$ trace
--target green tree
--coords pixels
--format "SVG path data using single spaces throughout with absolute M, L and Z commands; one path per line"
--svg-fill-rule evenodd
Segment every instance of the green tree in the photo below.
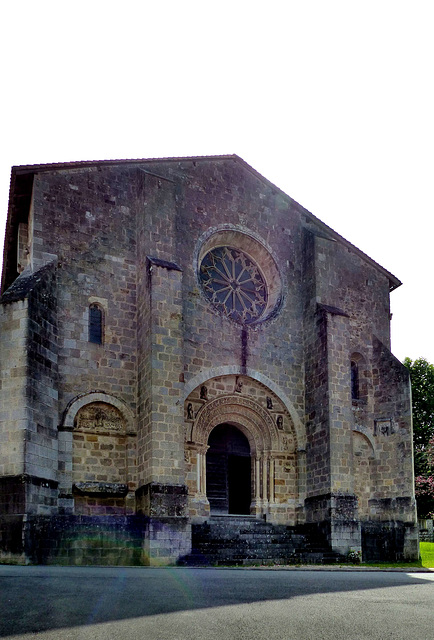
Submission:
M 421 475 L 426 476 L 430 474 L 431 469 L 431 465 L 427 455 L 429 445 L 434 436 L 434 365 L 430 364 L 426 359 L 422 358 L 413 361 L 409 358 L 405 358 L 404 364 L 408 369 L 410 374 L 412 389 L 413 425 L 413 436 L 415 459 L 415 476 Z
M 434 365 L 429 363 L 423 357 L 413 361 L 408 357 L 403 361 L 410 373 L 412 389 L 414 459 L 416 494 L 419 517 L 432 517 L 434 512 L 434 385 Z

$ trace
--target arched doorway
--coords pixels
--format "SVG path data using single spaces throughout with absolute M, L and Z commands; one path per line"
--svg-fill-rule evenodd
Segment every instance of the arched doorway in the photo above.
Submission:
M 246 515 L 250 513 L 251 493 L 251 462 L 249 442 L 244 434 L 237 428 L 228 424 L 217 425 L 211 432 L 208 441 L 209 448 L 206 457 L 207 497 L 209 501 L 211 513 Z

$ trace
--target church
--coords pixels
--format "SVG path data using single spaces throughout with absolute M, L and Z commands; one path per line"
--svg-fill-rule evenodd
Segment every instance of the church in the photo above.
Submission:
M 205 157 L 82 162 L 12 167 L 0 302 L 0 562 L 77 564 L 166 565 L 178 563 L 324 562 L 328 559 L 416 560 L 419 553 L 414 491 L 410 381 L 406 368 L 391 354 L 389 296 L 402 282 L 234 155 Z

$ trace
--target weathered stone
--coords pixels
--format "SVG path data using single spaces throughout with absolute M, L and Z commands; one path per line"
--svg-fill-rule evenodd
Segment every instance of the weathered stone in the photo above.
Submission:
M 128 485 L 124 484 L 116 483 L 90 482 L 77 482 L 73 484 L 73 489 L 75 489 L 78 493 L 92 495 L 96 494 L 101 495 L 114 495 L 123 496 L 128 493 Z
M 202 525 L 215 515 L 213 505 L 270 523 L 270 531 L 290 526 L 297 544 L 316 536 L 334 554 L 363 551 L 364 559 L 417 558 L 417 538 L 412 465 L 411 403 L 408 372 L 390 353 L 389 292 L 401 284 L 398 279 L 338 235 L 234 155 L 211 158 L 80 163 L 13 168 L 0 309 L 0 557 L 16 561 L 115 563 L 115 549 L 125 537 L 124 560 L 129 563 L 165 564 L 190 554 L 192 524 Z

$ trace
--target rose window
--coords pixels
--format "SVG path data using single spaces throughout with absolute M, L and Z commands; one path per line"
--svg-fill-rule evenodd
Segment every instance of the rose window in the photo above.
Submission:
M 267 306 L 267 288 L 266 283 L 259 269 L 252 259 L 240 250 L 224 246 L 215 248 L 208 252 L 203 259 L 200 266 L 200 280 L 206 296 L 216 307 L 238 323 L 247 324 L 257 320 L 264 312 Z

